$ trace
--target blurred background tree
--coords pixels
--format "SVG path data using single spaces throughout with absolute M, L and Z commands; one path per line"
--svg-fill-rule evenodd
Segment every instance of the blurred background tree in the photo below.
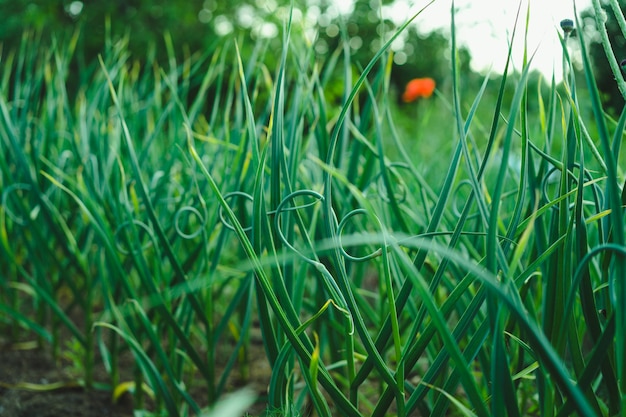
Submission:
M 164 34 L 170 33 L 176 54 L 201 51 L 228 36 L 237 38 L 244 55 L 260 38 L 279 48 L 281 44 L 281 29 L 289 13 L 289 0 L 250 1 L 242 0 L 221 1 L 217 0 L 174 2 L 163 0 L 114 0 L 106 1 L 84 0 L 0 0 L 0 15 L 4 17 L 0 25 L 0 41 L 3 45 L 4 53 L 17 47 L 24 31 L 33 31 L 45 39 L 53 35 L 62 40 L 77 30 L 81 31 L 79 50 L 87 62 L 92 62 L 102 50 L 108 32 L 113 39 L 128 35 L 129 48 L 137 58 L 144 58 L 147 50 L 154 50 L 157 59 L 166 59 L 167 51 L 162 47 Z M 341 38 L 340 28 L 345 27 L 353 60 L 364 66 L 380 47 L 397 29 L 397 24 L 390 20 L 381 20 L 381 7 L 394 1 L 356 0 L 353 10 L 346 15 L 339 15 L 332 5 L 332 0 L 296 0 L 294 15 L 296 29 L 308 26 L 320 28 L 315 45 L 315 54 L 322 55 L 334 52 L 339 46 Z M 413 77 L 433 76 L 439 84 L 449 72 L 449 41 L 443 31 L 421 33 L 418 26 L 412 26 L 393 45 L 395 66 L 392 80 L 400 88 Z M 461 68 L 469 75 L 470 54 L 466 49 L 460 52 Z
M 165 36 L 171 35 L 173 51 L 180 59 L 186 54 L 213 51 L 219 42 L 234 51 L 232 39 L 236 39 L 244 57 L 249 55 L 260 40 L 266 45 L 268 51 L 278 51 L 282 46 L 281 32 L 289 14 L 290 0 L 193 0 L 186 2 L 175 2 L 163 0 L 0 0 L 0 34 L 1 54 L 6 54 L 18 47 L 25 31 L 33 32 L 43 39 L 42 46 L 46 48 L 48 38 L 53 36 L 63 42 L 79 29 L 80 33 L 77 60 L 71 68 L 82 77 L 89 77 L 86 67 L 97 68 L 97 54 L 101 54 L 108 36 L 111 41 L 127 35 L 131 59 L 142 61 L 153 57 L 166 67 L 169 50 L 163 47 Z M 343 7 L 343 14 L 338 11 L 339 0 L 294 0 L 294 30 L 305 31 L 314 42 L 312 51 L 323 60 L 342 47 L 342 39 L 347 39 L 352 61 L 363 68 L 402 22 L 381 18 L 385 8 L 400 0 L 355 0 L 352 8 Z M 439 90 L 444 91 L 450 86 L 450 46 L 448 32 L 442 29 L 431 31 L 421 30 L 419 17 L 391 46 L 394 59 L 391 81 L 398 101 L 406 83 L 413 78 L 430 77 L 435 79 Z M 471 69 L 471 53 L 462 47 L 457 51 L 461 88 L 470 99 L 484 77 Z M 605 75 L 608 68 L 599 64 L 606 62 L 601 48 L 591 48 L 600 73 L 599 84 L 608 99 L 615 99 L 616 106 L 621 102 L 611 75 Z M 338 98 L 342 93 L 343 83 L 337 82 L 337 92 L 329 83 L 327 94 L 329 99 Z M 624 48 L 624 38 L 613 35 L 615 47 Z M 269 53 L 264 61 L 271 66 L 273 59 L 278 59 L 279 54 Z M 617 28 L 614 18 L 609 20 L 609 28 Z
M 247 1 L 235 0 L 226 2 L 217 0 L 174 2 L 163 0 L 112 0 L 108 1 L 28 0 L 0 0 L 0 13 L 4 18 L 0 26 L 0 43 L 17 45 L 24 30 L 32 30 L 47 36 L 80 30 L 86 54 L 91 57 L 101 50 L 105 40 L 107 21 L 110 21 L 110 32 L 114 38 L 130 33 L 129 44 L 131 51 L 142 52 L 148 47 L 163 40 L 164 33 L 170 33 L 177 49 L 186 45 L 192 50 L 198 50 L 216 41 L 217 37 L 227 35 L 237 30 L 242 31 L 251 27 L 255 19 L 250 16 L 268 21 L 276 21 L 266 8 L 254 6 Z
M 596 76 L 596 81 L 598 88 L 602 94 L 602 98 L 609 110 L 614 115 L 619 115 L 624 106 L 624 99 L 619 91 L 613 74 L 610 67 L 603 47 L 602 47 L 592 8 L 582 12 L 582 23 L 586 36 L 590 43 L 589 52 L 590 57 L 593 63 Z M 626 40 L 619 27 L 615 14 L 608 4 L 603 4 L 602 7 L 605 13 L 606 19 L 606 26 L 612 48 L 618 62 L 626 58 Z M 626 8 L 626 0 L 617 0 L 623 13 Z
M 364 67 L 385 42 L 397 31 L 399 25 L 405 23 L 382 18 L 383 14 L 381 9 L 394 1 L 364 0 L 356 0 L 353 10 L 349 15 L 332 20 L 324 19 L 320 21 L 321 30 L 318 45 L 323 50 L 327 49 L 334 50 L 339 47 L 341 38 L 340 27 L 344 24 L 352 56 L 353 61 Z M 391 45 L 391 49 L 394 53 L 394 66 L 391 80 L 397 90 L 402 90 L 409 80 L 419 77 L 430 77 L 435 79 L 438 85 L 443 85 L 450 71 L 450 46 L 448 37 L 442 29 L 426 32 L 419 29 L 419 18 L 416 23 L 403 32 Z M 459 61 L 460 71 L 468 76 L 467 81 L 474 75 L 470 68 L 470 52 L 462 47 L 459 51 Z
M 290 0 L 193 0 L 186 2 L 175 2 L 164 0 L 0 0 L 0 40 L 4 52 L 16 48 L 25 30 L 39 32 L 44 39 L 54 34 L 59 35 L 81 30 L 81 46 L 87 58 L 95 57 L 101 50 L 105 40 L 107 17 L 110 17 L 110 30 L 113 38 L 129 34 L 130 49 L 142 57 L 151 45 L 162 44 L 164 33 L 170 33 L 177 54 L 187 47 L 192 51 L 198 51 L 219 41 L 222 36 L 238 36 L 245 51 L 247 41 L 263 38 L 280 45 L 280 30 L 288 14 Z M 318 54 L 332 53 L 339 45 L 341 37 L 339 31 L 341 24 L 345 25 L 354 60 L 364 65 L 380 46 L 397 29 L 397 23 L 387 19 L 381 21 L 381 8 L 392 4 L 395 0 L 357 0 L 348 15 L 341 16 L 330 10 L 334 0 L 295 0 L 295 18 L 307 25 L 316 25 L 320 30 L 315 47 Z M 449 72 L 449 50 L 448 35 L 440 30 L 429 32 L 419 31 L 419 19 L 417 24 L 410 27 L 392 46 L 395 56 L 394 80 L 404 85 L 409 79 L 422 76 L 430 76 L 436 79 Z M 621 111 L 622 103 L 596 33 L 591 9 L 583 12 L 584 26 L 593 45 L 590 51 L 598 73 L 598 85 L 612 106 Z M 612 44 L 618 58 L 626 58 L 626 42 L 609 7 L 603 6 L 607 11 L 607 26 Z M 461 49 L 459 53 L 460 72 L 465 75 L 471 75 L 469 50 Z M 157 48 L 157 54 L 164 58 L 166 53 L 162 48 Z M 619 0 L 619 4 L 624 8 L 626 0 Z

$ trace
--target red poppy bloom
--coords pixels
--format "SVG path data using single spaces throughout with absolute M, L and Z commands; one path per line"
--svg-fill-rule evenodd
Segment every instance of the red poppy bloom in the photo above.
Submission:
M 431 96 L 435 89 L 436 85 L 435 80 L 429 77 L 424 78 L 417 78 L 413 79 L 407 83 L 405 91 L 402 97 L 403 101 L 407 103 L 415 100 L 422 97 L 427 98 Z

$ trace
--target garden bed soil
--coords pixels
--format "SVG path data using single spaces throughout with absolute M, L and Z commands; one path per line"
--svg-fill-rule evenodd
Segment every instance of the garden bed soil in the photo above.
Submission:
M 71 364 L 64 362 L 56 363 L 47 350 L 24 348 L 25 345 L 13 345 L 2 342 L 0 337 L 0 417 L 133 417 L 133 404 L 131 394 L 125 393 L 114 405 L 111 390 L 85 389 L 76 382 L 76 375 L 71 373 Z M 252 388 L 257 394 L 257 402 L 246 411 L 252 416 L 264 415 L 266 406 L 265 401 L 271 370 L 265 357 L 262 344 L 256 342 L 254 335 L 250 345 L 249 358 L 250 367 L 248 377 L 243 379 L 238 370 L 232 373 L 226 388 L 228 393 L 245 386 Z M 95 382 L 103 383 L 109 380 L 103 366 L 96 361 L 97 365 L 94 371 Z M 133 357 L 129 354 L 120 356 L 122 374 L 133 368 Z M 218 360 L 216 364 L 218 371 L 225 366 Z M 125 380 L 132 380 L 132 375 L 120 375 Z M 201 406 L 205 406 L 201 398 L 197 398 Z
M 40 349 L 15 349 L 10 346 L 0 346 L 0 417 L 133 417 L 132 402 L 129 395 L 123 395 L 116 405 L 112 403 L 111 391 L 93 390 L 87 390 L 77 385 L 62 367 L 55 364 L 50 355 Z

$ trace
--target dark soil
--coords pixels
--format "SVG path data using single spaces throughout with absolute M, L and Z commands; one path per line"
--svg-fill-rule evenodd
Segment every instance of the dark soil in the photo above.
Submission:
M 0 346 L 0 417 L 133 417 L 132 404 L 127 397 L 122 398 L 118 404 L 113 404 L 110 391 L 86 390 L 76 384 L 63 369 L 57 366 L 47 353 L 37 350 L 17 350 L 7 346 Z M 50 384 L 58 384 L 58 387 L 51 387 Z
M 124 394 L 116 404 L 113 403 L 111 390 L 85 389 L 76 381 L 79 376 L 72 374 L 71 364 L 64 362 L 56 363 L 47 350 L 24 348 L 24 345 L 12 345 L 4 342 L 0 336 L 0 417 L 133 417 L 132 395 L 128 393 Z M 264 415 L 266 394 L 271 371 L 263 350 L 263 346 L 257 331 L 253 331 L 248 360 L 250 365 L 246 377 L 241 376 L 240 368 L 236 367 L 228 380 L 226 391 L 231 392 L 245 386 L 252 388 L 257 394 L 257 401 L 248 411 L 249 415 L 256 416 Z M 120 356 L 120 361 L 125 363 L 120 368 L 122 380 L 132 380 L 132 354 Z M 94 371 L 96 383 L 107 384 L 109 375 L 99 363 Z M 228 349 L 224 347 L 225 352 L 218 356 L 216 366 L 218 370 L 223 367 Z M 207 402 L 202 400 L 202 394 L 191 392 L 201 406 L 205 406 Z

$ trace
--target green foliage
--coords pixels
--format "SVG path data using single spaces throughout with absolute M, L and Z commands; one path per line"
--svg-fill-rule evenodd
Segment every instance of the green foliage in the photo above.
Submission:
M 153 60 L 166 67 L 170 55 L 184 60 L 192 51 L 213 50 L 232 37 L 237 38 L 244 56 L 251 56 L 258 39 L 264 39 L 275 51 L 281 47 L 279 32 L 289 12 L 290 0 L 280 0 L 266 4 L 257 2 L 235 1 L 224 2 L 213 0 L 179 3 L 156 0 L 145 2 L 115 0 L 104 2 L 32 1 L 28 0 L 0 1 L 0 14 L 7 17 L 0 24 L 0 42 L 4 53 L 20 46 L 24 32 L 37 33 L 36 38 L 55 38 L 60 43 L 68 42 L 76 32 L 81 32 L 76 50 L 77 57 L 72 63 L 71 73 L 80 75 L 95 68 L 85 68 L 96 61 L 104 43 L 112 39 L 127 38 L 126 52 L 134 59 Z M 330 11 L 331 3 L 299 0 L 293 3 L 300 19 L 292 30 L 299 32 L 305 29 L 319 30 L 313 45 L 319 58 L 338 49 L 344 37 L 349 41 L 352 61 L 363 67 L 397 29 L 397 24 L 389 20 L 380 21 L 381 7 L 388 2 L 377 3 L 366 0 L 357 1 L 351 13 L 342 16 Z M 431 76 L 440 84 L 448 82 L 450 60 L 446 54 L 449 49 L 448 37 L 441 30 L 428 33 L 418 32 L 418 26 L 411 26 L 401 34 L 392 50 L 403 56 L 401 65 L 394 66 L 392 81 L 396 89 L 401 90 L 410 79 L 420 76 Z M 469 52 L 459 48 L 461 72 L 468 78 L 472 77 Z M 310 17 L 305 15 L 312 4 L 320 12 Z M 165 47 L 155 47 L 165 40 Z M 268 64 L 275 64 L 268 55 Z
M 594 71 L 597 75 L 596 80 L 597 85 L 607 109 L 612 115 L 619 115 L 624 106 L 625 99 L 619 90 L 610 66 L 608 62 L 605 50 L 602 45 L 601 38 L 598 33 L 602 30 L 597 27 L 594 10 L 591 8 L 582 12 L 582 23 L 584 30 L 592 35 L 587 37 L 589 44 L 589 56 L 594 66 Z M 600 20 L 604 22 L 613 53 L 619 62 L 626 58 L 626 42 L 622 31 L 620 28 L 616 14 L 607 2 L 602 2 L 603 15 Z M 625 0 L 615 0 L 622 12 L 626 6 Z
M 387 40 L 396 33 L 399 25 L 388 19 L 381 20 L 384 2 L 357 0 L 351 13 L 345 16 L 340 16 L 328 22 L 323 21 L 316 47 L 319 51 L 335 50 L 346 43 L 349 48 L 351 61 L 357 66 L 364 67 Z M 409 80 L 419 77 L 433 77 L 441 86 L 449 81 L 449 37 L 441 29 L 426 33 L 420 30 L 420 22 L 416 22 L 401 32 L 390 48 L 395 54 L 391 82 L 394 88 L 401 91 Z M 459 67 L 468 82 L 474 75 L 470 68 L 470 55 L 466 49 L 459 48 Z
M 103 44 L 113 38 L 128 37 L 126 52 L 141 59 L 145 59 L 145 51 L 149 50 L 164 65 L 172 54 L 180 58 L 192 51 L 213 50 L 227 36 L 239 36 L 247 55 L 251 53 L 251 47 L 257 39 L 265 37 L 275 40 L 275 47 L 279 47 L 280 41 L 277 35 L 289 10 L 290 0 L 280 0 L 267 5 L 257 2 L 208 0 L 204 1 L 176 2 L 160 0 L 141 1 L 133 0 L 92 1 L 30 0 L 0 0 L 0 14 L 4 17 L 0 25 L 0 40 L 5 50 L 18 46 L 25 31 L 35 32 L 44 38 L 54 37 L 64 39 L 77 31 L 81 32 L 79 52 L 80 58 L 88 63 L 96 62 Z M 155 48 L 155 42 L 161 45 L 164 37 L 172 37 L 170 48 Z M 272 25 L 273 33 L 264 35 L 257 30 L 264 25 Z M 296 1 L 294 5 L 304 8 L 303 1 Z
M 587 55 L 583 54 L 585 89 L 578 84 L 564 41 L 564 66 L 570 70 L 563 86 L 540 80 L 525 65 L 519 74 L 504 69 L 502 78 L 485 78 L 476 86 L 463 79 L 466 61 L 458 50 L 452 13 L 449 69 L 434 97 L 416 104 L 412 126 L 402 121 L 391 80 L 394 64 L 389 49 L 410 23 L 395 29 L 369 61 L 341 43 L 322 59 L 304 33 L 288 19 L 276 50 L 271 39 L 261 39 L 245 51 L 229 38 L 181 59 L 166 36 L 166 65 L 149 54 L 145 60 L 129 53 L 129 37 L 107 37 L 99 62 L 78 63 L 81 34 L 49 45 L 27 32 L 18 50 L 6 52 L 0 74 L 0 215 L 1 325 L 17 341 L 36 337 L 39 345 L 71 358 L 86 387 L 105 386 L 112 390 L 132 389 L 138 414 L 179 416 L 239 413 L 253 398 L 248 392 L 220 403 L 233 377 L 249 378 L 253 332 L 259 332 L 271 372 L 258 395 L 271 414 L 305 415 L 312 407 L 319 416 L 452 415 L 483 416 L 617 416 L 626 411 L 625 356 L 626 316 L 623 171 L 618 169 L 626 112 L 616 122 L 604 114 Z M 119 357 L 129 351 L 135 359 L 132 375 L 120 373 Z M 93 367 L 101 359 L 109 373 L 109 381 L 95 381 Z M 149 413 L 143 396 L 154 393 L 155 403 Z M 74 64 L 86 70 L 72 80 Z M 62 342 L 61 334 L 70 332 L 72 343 Z

